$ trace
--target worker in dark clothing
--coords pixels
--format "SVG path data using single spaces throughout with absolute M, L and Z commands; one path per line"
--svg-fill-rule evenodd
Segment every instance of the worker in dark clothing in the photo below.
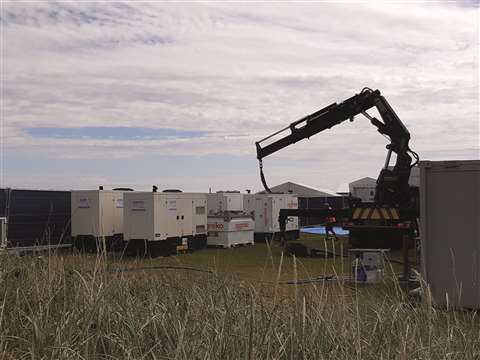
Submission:
M 334 224 L 336 223 L 336 219 L 333 215 L 333 213 L 327 216 L 325 226 L 325 235 L 326 239 L 328 239 L 330 234 L 332 234 L 336 242 L 337 241 L 339 240 L 336 234 L 333 229 Z M 332 210 L 331 206 L 328 204 L 326 204 L 327 208 L 330 210 Z

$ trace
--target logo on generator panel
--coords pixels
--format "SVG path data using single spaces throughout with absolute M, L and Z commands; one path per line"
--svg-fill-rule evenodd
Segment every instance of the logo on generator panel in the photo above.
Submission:
M 288 208 L 298 208 L 298 203 L 293 200 L 290 200 L 287 204 Z
M 78 208 L 90 208 L 90 205 L 89 200 L 86 196 L 86 198 L 81 198 L 79 199 L 79 203 Z
M 234 225 L 237 230 L 248 229 L 250 228 L 250 224 L 248 223 L 239 223 Z
M 208 225 L 208 230 L 220 230 L 224 228 L 224 225 L 221 223 L 211 223 L 209 224 Z

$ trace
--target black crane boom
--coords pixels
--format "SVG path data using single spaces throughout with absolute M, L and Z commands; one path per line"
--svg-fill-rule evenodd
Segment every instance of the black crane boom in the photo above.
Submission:
M 256 141 L 257 157 L 259 161 L 261 180 L 267 192 L 271 192 L 266 183 L 263 171 L 263 159 L 268 156 L 290 145 L 307 138 L 341 123 L 347 120 L 353 121 L 355 116 L 362 114 L 367 117 L 380 133 L 388 137 L 391 143 L 387 145 L 388 154 L 385 164 L 377 180 L 375 203 L 383 205 L 408 206 L 410 198 L 408 181 L 412 164 L 411 153 L 418 162 L 418 155 L 409 148 L 410 133 L 398 117 L 387 101 L 381 94 L 379 90 L 372 90 L 365 87 L 361 92 L 338 104 L 334 103 L 318 111 L 292 123 L 283 129 L 257 142 Z M 289 134 L 262 147 L 262 143 L 290 129 Z M 369 115 L 366 111 L 374 107 L 377 109 L 383 121 Z M 397 160 L 392 170 L 388 168 L 392 152 L 396 152 Z

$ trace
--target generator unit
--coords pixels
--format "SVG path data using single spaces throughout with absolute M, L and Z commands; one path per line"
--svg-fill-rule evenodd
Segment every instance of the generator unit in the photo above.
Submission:
M 220 191 L 213 194 L 207 194 L 208 224 L 208 229 L 207 244 L 210 246 L 217 246 L 227 248 L 234 246 L 248 245 L 252 245 L 254 241 L 254 220 L 252 215 L 245 212 L 243 194 L 237 191 Z
M 298 209 L 298 199 L 296 195 L 288 194 L 244 194 L 244 207 L 245 211 L 253 215 L 255 223 L 255 231 L 254 238 L 256 242 L 268 240 L 269 241 L 275 238 L 274 234 L 280 232 L 279 219 L 280 209 Z M 287 240 L 293 240 L 299 238 L 299 232 L 298 217 L 291 217 L 287 220 L 285 235 Z
M 107 250 L 116 250 L 122 247 L 123 227 L 123 207 L 124 191 L 118 190 L 100 190 L 80 190 L 71 192 L 71 233 L 74 245 L 79 249 L 90 251 L 96 250 L 104 247 Z
M 226 211 L 239 212 L 243 212 L 244 210 L 243 194 L 238 191 L 218 191 L 217 193 L 213 193 L 207 194 L 207 204 L 208 214 L 214 214 L 220 212 Z
M 170 192 L 157 192 L 145 192 L 125 193 L 124 202 L 124 238 L 129 252 L 134 252 L 140 255 L 149 254 L 153 256 L 174 254 L 180 251 L 190 249 L 200 249 L 206 247 L 207 221 L 207 199 L 206 194 L 196 193 Z
M 480 278 L 480 160 L 467 160 L 463 161 L 420 161 L 420 233 L 422 248 L 422 274 L 430 289 L 434 301 L 437 305 L 460 308 L 480 309 L 480 287 L 478 282 Z

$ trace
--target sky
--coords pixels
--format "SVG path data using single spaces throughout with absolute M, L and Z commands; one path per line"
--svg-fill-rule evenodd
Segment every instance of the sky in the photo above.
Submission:
M 155 184 L 161 189 L 174 188 L 190 191 L 262 189 L 256 157 L 255 142 L 300 118 L 335 102 L 339 103 L 367 87 L 381 91 L 411 133 L 411 147 L 425 160 L 480 159 L 479 84 L 479 9 L 477 1 L 451 2 L 374 1 L 364 2 L 140 2 L 9 2 L 1 1 L 1 46 L 0 181 L 2 187 L 48 189 L 81 189 L 126 186 L 145 191 Z M 386 141 L 362 115 L 348 121 L 264 158 L 266 180 L 271 186 L 287 181 L 335 190 L 344 189 L 349 182 L 365 176 L 376 178 L 384 162 Z

